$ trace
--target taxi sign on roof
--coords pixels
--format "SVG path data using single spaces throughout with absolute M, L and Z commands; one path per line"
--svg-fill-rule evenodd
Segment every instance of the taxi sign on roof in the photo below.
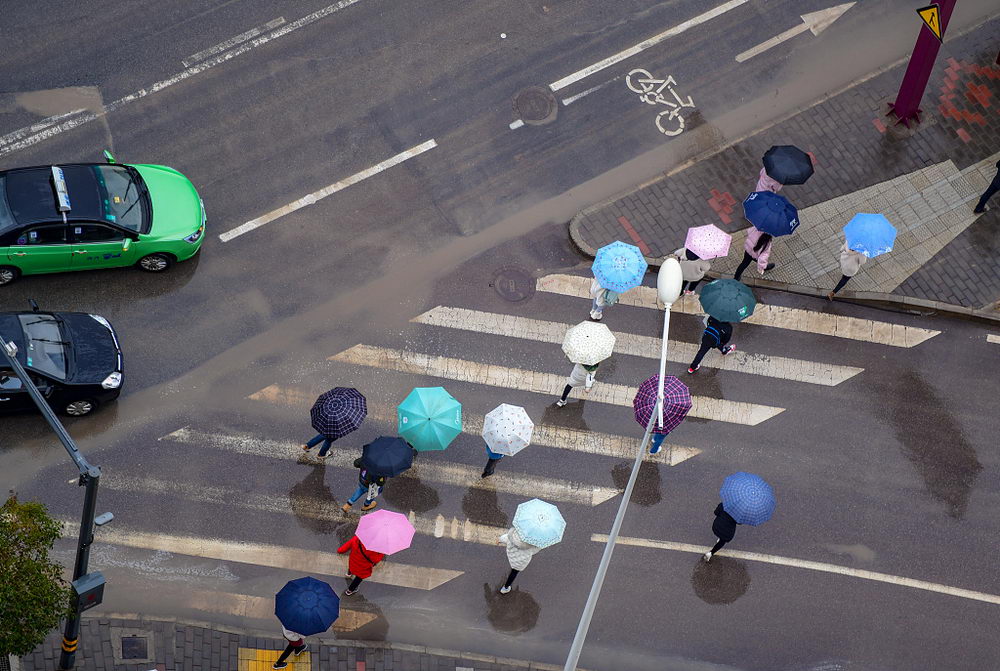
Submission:
M 940 17 L 940 7 L 936 4 L 932 4 L 925 7 L 920 8 L 916 10 L 918 14 L 932 32 L 939 40 L 943 39 Z

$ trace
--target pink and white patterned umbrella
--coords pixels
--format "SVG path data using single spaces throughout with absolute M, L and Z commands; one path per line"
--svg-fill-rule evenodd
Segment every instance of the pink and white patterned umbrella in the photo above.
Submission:
M 686 236 L 685 247 L 701 258 L 707 260 L 726 256 L 729 252 L 732 236 L 726 233 L 713 224 L 689 228 Z
M 523 407 L 506 404 L 501 404 L 485 416 L 483 426 L 482 435 L 490 450 L 495 453 L 512 456 L 530 444 L 534 426 L 527 413 Z

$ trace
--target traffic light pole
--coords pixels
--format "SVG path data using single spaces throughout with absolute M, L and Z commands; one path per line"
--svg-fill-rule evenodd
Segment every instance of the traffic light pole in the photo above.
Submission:
M 4 339 L 0 339 L 0 352 L 20 380 L 36 405 L 78 468 L 80 474 L 79 485 L 86 487 L 73 576 L 74 581 L 87 574 L 91 546 L 94 536 L 95 516 L 98 488 L 101 471 L 99 467 L 91 465 L 82 454 L 17 358 L 15 346 Z M 73 669 L 77 649 L 80 619 L 80 612 L 74 608 L 74 612 L 67 618 L 63 638 L 59 669 Z

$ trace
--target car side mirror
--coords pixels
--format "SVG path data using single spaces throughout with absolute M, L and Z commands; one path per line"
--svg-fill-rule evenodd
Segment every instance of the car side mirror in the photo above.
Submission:
M 122 251 L 128 251 L 131 245 L 132 240 L 128 237 L 127 237 L 123 240 L 122 247 Z
M 104 149 L 103 154 L 106 160 L 109 164 L 115 164 L 116 162 L 115 158 L 113 156 L 109 150 L 105 150 Z

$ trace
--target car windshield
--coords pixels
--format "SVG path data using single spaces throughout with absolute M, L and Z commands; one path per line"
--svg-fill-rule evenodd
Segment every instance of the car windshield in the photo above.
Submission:
M 144 187 L 136 170 L 117 165 L 94 165 L 93 168 L 103 196 L 103 211 L 100 218 L 136 232 L 145 232 L 145 212 L 141 200 L 145 198 Z
M 6 200 L 4 187 L 5 177 L 0 174 L 0 234 L 15 227 L 16 222 Z
M 62 334 L 57 320 L 50 315 L 37 314 L 18 315 L 26 342 L 25 358 L 27 366 L 58 379 L 66 379 L 68 371 L 68 362 L 69 350 L 68 343 L 64 343 Z

